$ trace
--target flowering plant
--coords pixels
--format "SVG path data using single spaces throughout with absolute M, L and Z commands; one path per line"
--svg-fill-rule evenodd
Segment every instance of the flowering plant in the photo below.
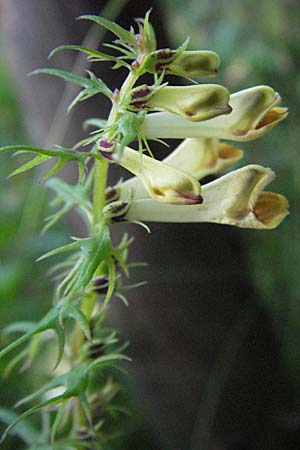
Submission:
M 97 129 L 72 149 L 57 147 L 46 149 L 22 145 L 2 147 L 0 153 L 17 152 L 35 154 L 34 158 L 15 170 L 12 175 L 21 173 L 49 160 L 56 161 L 43 179 L 56 196 L 54 206 L 58 208 L 46 221 L 45 232 L 74 207 L 86 223 L 86 238 L 73 238 L 70 243 L 46 253 L 40 259 L 66 253 L 68 257 L 51 268 L 58 280 L 52 306 L 47 314 L 37 323 L 19 323 L 8 326 L 4 331 L 5 338 L 21 331 L 21 337 L 11 341 L 0 352 L 0 358 L 23 346 L 7 366 L 6 373 L 23 363 L 22 367 L 31 367 L 45 343 L 57 337 L 58 349 L 48 383 L 18 402 L 17 407 L 39 400 L 16 418 L 12 417 L 2 439 L 22 420 L 37 412 L 47 411 L 50 425 L 40 432 L 33 430 L 33 441 L 22 429 L 18 434 L 34 450 L 38 435 L 39 449 L 55 449 L 109 448 L 113 428 L 120 432 L 119 418 L 127 412 L 120 403 L 120 391 L 116 371 L 128 359 L 124 354 L 125 347 L 119 344 L 116 333 L 105 326 L 105 316 L 112 297 L 120 298 L 126 305 L 125 289 L 139 286 L 125 284 L 124 279 L 133 265 L 126 261 L 131 240 L 126 234 L 117 246 L 113 245 L 110 235 L 110 225 L 126 221 L 140 224 L 148 228 L 143 222 L 212 222 L 250 228 L 269 229 L 276 228 L 288 213 L 288 205 L 284 195 L 263 191 L 275 176 L 271 169 L 253 164 L 234 170 L 203 186 L 198 182 L 208 175 L 216 175 L 234 165 L 243 155 L 243 151 L 222 139 L 230 141 L 249 141 L 264 135 L 287 116 L 287 109 L 279 106 L 280 96 L 269 86 L 256 86 L 230 95 L 225 87 L 215 84 L 193 84 L 185 86 L 172 86 L 166 81 L 168 74 L 188 79 L 216 75 L 220 61 L 213 51 L 187 51 L 188 40 L 177 49 L 157 49 L 155 32 L 149 23 L 149 11 L 143 19 L 137 19 L 138 33 L 133 28 L 129 31 L 99 16 L 82 16 L 83 20 L 93 21 L 115 34 L 117 39 L 109 46 L 119 53 L 115 56 L 81 46 L 67 45 L 56 48 L 51 55 L 63 50 L 76 50 L 86 53 L 91 61 L 112 61 L 114 70 L 121 67 L 128 70 L 128 75 L 120 89 L 111 90 L 103 81 L 90 72 L 86 78 L 56 69 L 39 69 L 33 73 L 55 75 L 83 87 L 69 108 L 100 93 L 108 97 L 112 106 L 107 120 L 94 118 L 89 121 Z M 183 142 L 162 161 L 154 158 L 149 139 L 181 138 Z M 119 183 L 115 186 L 106 186 L 109 163 L 119 164 L 135 176 Z M 70 160 L 78 164 L 78 183 L 72 186 L 53 175 Z M 152 84 L 140 83 L 141 77 L 147 73 L 153 76 Z M 137 140 L 138 151 L 128 146 Z M 116 414 L 118 426 L 113 419 Z

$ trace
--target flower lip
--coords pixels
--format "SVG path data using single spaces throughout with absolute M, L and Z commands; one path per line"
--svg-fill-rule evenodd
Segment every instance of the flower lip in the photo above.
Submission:
M 230 95 L 229 103 L 232 108 L 231 114 L 214 115 L 215 117 L 207 117 L 199 123 L 195 123 L 191 118 L 175 116 L 169 112 L 161 112 L 149 114 L 146 116 L 142 125 L 142 131 L 148 139 L 159 138 L 202 138 L 213 137 L 217 138 L 244 142 L 253 140 L 258 138 L 265 134 L 286 117 L 288 113 L 287 109 L 277 106 L 280 101 L 280 97 L 271 87 L 262 85 L 253 87 L 234 93 Z
M 278 123 L 287 117 L 288 113 L 288 108 L 284 107 L 277 107 L 281 101 L 281 97 L 276 91 L 270 103 L 264 108 L 264 109 L 255 119 L 252 124 L 248 129 L 237 129 L 232 133 L 238 136 L 249 136 L 257 131 L 261 132 L 272 128 Z
M 289 205 L 287 199 L 283 196 L 279 194 L 268 192 L 262 191 L 259 195 L 253 208 L 253 212 L 257 220 L 270 229 L 278 226 L 289 213 L 288 208 Z
M 272 181 L 275 175 L 271 169 L 256 165 L 249 165 L 227 174 L 222 177 L 203 186 L 203 193 L 204 201 L 202 205 L 164 205 L 149 198 L 133 200 L 126 216 L 126 220 L 140 220 L 148 222 L 176 222 L 180 223 L 205 222 L 211 222 L 237 226 L 243 228 L 272 229 L 278 226 L 288 213 L 288 202 L 283 195 L 263 191 L 266 185 Z
M 266 113 L 255 127 L 256 130 L 267 126 L 273 125 L 282 120 L 286 117 L 288 113 L 288 109 L 284 107 L 274 107 L 267 111 Z
M 230 159 L 236 159 L 240 158 L 243 154 L 243 151 L 229 144 L 225 143 L 220 143 L 219 146 L 218 151 L 218 157 L 224 160 Z

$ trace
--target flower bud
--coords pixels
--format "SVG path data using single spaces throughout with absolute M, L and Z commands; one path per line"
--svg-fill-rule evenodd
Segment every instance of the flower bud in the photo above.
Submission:
M 93 359 L 95 359 L 104 355 L 105 344 L 104 344 L 103 340 L 99 339 L 98 340 L 94 340 L 90 343 L 88 345 L 88 356 Z
M 129 202 L 125 201 L 119 200 L 111 203 L 105 206 L 103 210 L 103 214 L 106 220 L 110 223 L 119 222 L 123 220 L 129 207 Z
M 146 13 L 145 19 L 136 19 L 139 29 L 139 34 L 136 36 L 138 51 L 143 54 L 150 53 L 156 49 L 156 37 L 154 29 L 149 21 L 149 17 L 151 10 Z
M 109 203 L 114 201 L 119 200 L 120 194 L 120 186 L 119 184 L 115 186 L 108 186 L 105 191 L 105 198 L 107 203 Z
M 243 151 L 228 144 L 224 143 L 220 143 L 218 139 L 214 138 L 195 139 L 191 138 L 185 140 L 172 152 L 164 159 L 165 163 L 173 167 L 179 167 L 190 174 L 197 179 L 200 180 L 206 176 L 215 174 L 223 171 L 231 166 L 243 156 Z
M 228 104 L 229 100 L 229 92 L 222 86 L 218 85 L 204 84 L 206 85 L 180 86 L 164 86 L 155 92 L 148 101 L 148 107 L 152 109 L 162 109 L 183 117 L 188 120 L 194 122 L 204 121 L 223 114 L 227 114 L 231 112 L 231 108 Z
M 133 201 L 126 215 L 127 220 L 151 221 L 160 222 L 210 222 L 233 225 L 244 228 L 271 229 L 278 226 L 288 213 L 288 203 L 285 197 L 281 195 L 263 191 L 264 187 L 275 177 L 271 169 L 256 165 L 249 165 L 228 174 L 204 186 L 203 191 L 204 204 L 200 205 L 180 206 L 162 205 L 150 199 L 145 199 Z
M 217 73 L 220 62 L 219 56 L 215 53 L 210 51 L 187 51 L 166 49 L 162 49 L 150 54 L 145 65 L 147 71 L 153 73 L 160 73 L 164 71 L 169 74 L 177 75 L 186 78 L 195 77 L 212 76 Z
M 116 143 L 115 142 L 111 142 L 107 139 L 105 138 L 98 140 L 99 151 L 103 157 L 107 159 L 112 160 L 112 156 L 114 152 L 116 147 Z
M 226 169 L 231 166 L 243 156 L 243 151 L 228 144 L 224 143 L 220 143 L 218 139 L 214 138 L 199 139 L 186 139 L 172 152 L 163 160 L 163 163 L 181 170 L 189 174 L 198 180 L 200 180 L 206 176 L 218 173 Z M 135 200 L 148 197 L 149 195 L 147 191 L 138 177 L 134 177 L 120 184 L 120 195 L 122 199 L 130 198 L 132 194 Z
M 107 275 L 103 275 L 93 278 L 92 282 L 93 286 L 92 290 L 97 293 L 100 294 L 106 294 L 108 290 L 109 283 L 109 279 Z
M 127 147 L 125 147 L 122 156 L 120 160 L 116 160 L 117 156 L 113 156 L 115 161 L 135 175 L 141 180 L 151 197 L 161 202 L 176 204 L 194 204 L 202 202 L 201 191 L 201 187 L 198 181 L 193 177 L 181 170 L 169 166 L 153 158 L 149 157 Z
M 269 131 L 277 124 L 287 116 L 287 108 L 282 108 L 277 106 L 280 101 L 280 96 L 271 88 L 267 86 L 257 86 L 236 93 L 230 96 L 230 104 L 232 107 L 232 113 L 225 116 L 216 117 L 198 124 L 192 122 L 167 112 L 148 114 L 145 118 L 144 122 L 142 126 L 142 131 L 147 138 L 171 138 L 214 137 L 237 141 L 249 141 L 257 138 Z

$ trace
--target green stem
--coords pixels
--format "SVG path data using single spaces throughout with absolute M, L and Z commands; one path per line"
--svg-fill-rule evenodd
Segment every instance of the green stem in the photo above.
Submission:
M 105 193 L 107 181 L 109 162 L 104 158 L 100 158 L 95 161 L 93 197 L 93 218 L 92 233 L 96 233 L 97 226 L 101 220 L 101 214 L 106 202 Z M 118 98 L 114 102 L 107 121 L 108 125 L 112 124 L 118 119 L 127 97 L 129 91 L 134 85 L 140 75 L 137 71 L 131 71 L 128 75 L 121 88 Z M 84 336 L 79 326 L 76 325 L 73 334 L 72 353 L 71 360 L 74 361 L 78 358 L 80 349 L 84 341 Z M 75 399 L 73 415 L 73 420 L 76 428 L 82 426 L 86 426 L 86 419 L 80 403 L 78 399 Z M 96 303 L 96 294 L 89 294 L 82 302 L 82 310 L 88 319 L 91 317 Z M 101 265 L 98 271 L 101 271 Z
M 96 160 L 95 165 L 94 181 L 93 202 L 93 230 L 95 233 L 95 226 L 99 223 L 101 215 L 102 210 L 105 205 L 105 192 L 107 180 L 108 170 L 108 162 L 105 158 L 101 158 Z
M 105 192 L 107 180 L 109 163 L 105 158 L 101 158 L 96 160 L 95 165 L 94 180 L 93 203 L 94 221 L 93 226 L 93 230 L 95 233 L 95 228 L 100 221 L 101 215 L 102 210 L 105 205 Z M 134 85 L 140 75 L 138 72 L 131 71 L 128 75 L 123 84 L 120 90 L 119 99 L 114 103 L 108 118 L 107 124 L 110 125 L 116 120 L 119 115 L 125 100 L 129 91 Z

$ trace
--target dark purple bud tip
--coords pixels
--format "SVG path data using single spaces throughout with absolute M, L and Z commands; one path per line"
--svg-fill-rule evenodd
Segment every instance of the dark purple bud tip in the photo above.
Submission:
M 134 69 L 138 69 L 140 65 L 139 62 L 135 60 L 135 62 L 134 60 L 131 64 L 131 67 Z
M 104 352 L 105 345 L 104 344 L 101 340 L 94 340 L 93 342 L 89 344 L 88 349 L 88 353 L 91 358 L 95 359 L 99 357 L 103 356 Z
M 169 49 L 165 49 L 157 52 L 155 56 L 156 56 L 156 58 L 160 60 L 164 60 L 172 58 L 175 54 L 176 52 L 173 50 Z
M 115 100 L 119 97 L 119 93 L 120 93 L 119 89 L 115 88 L 114 92 L 113 93 L 113 99 Z
M 76 431 L 76 433 L 79 439 L 86 442 L 90 442 L 93 441 L 93 438 L 90 433 L 88 429 L 83 427 L 82 428 L 78 428 Z
M 139 100 L 137 101 L 132 101 L 130 104 L 130 106 L 136 109 L 147 109 L 148 107 L 148 102 L 145 100 Z
M 137 99 L 143 98 L 147 96 L 152 92 L 150 88 L 146 85 L 143 85 L 136 88 L 132 91 L 132 97 L 131 95 L 132 100 Z
M 107 202 L 111 202 L 117 200 L 118 200 L 118 192 L 116 188 L 114 187 L 107 187 L 105 193 L 105 197 Z
M 95 277 L 92 281 L 93 287 L 93 291 L 99 294 L 106 294 L 108 290 L 109 283 L 109 279 L 107 275 L 100 275 L 102 276 Z
M 114 159 L 112 157 L 115 149 L 115 142 L 110 142 L 107 138 L 106 140 L 105 138 L 98 141 L 99 149 L 100 152 L 103 157 L 110 160 Z

